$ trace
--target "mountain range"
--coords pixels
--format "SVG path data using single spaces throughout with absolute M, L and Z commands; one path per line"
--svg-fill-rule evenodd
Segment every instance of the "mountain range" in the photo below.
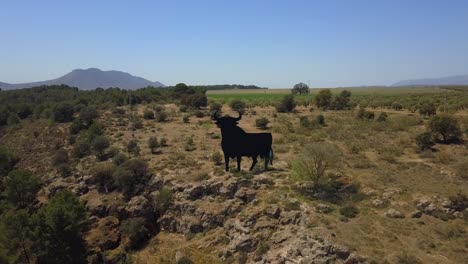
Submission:
M 454 76 L 450 76 L 438 78 L 430 78 L 420 79 L 406 80 L 398 82 L 392 85 L 393 86 L 425 86 L 446 85 L 468 85 L 468 75 L 452 75 Z
M 91 90 L 99 87 L 101 88 L 118 87 L 124 89 L 136 89 L 149 86 L 160 87 L 164 87 L 164 85 L 158 81 L 154 82 L 148 80 L 140 77 L 134 76 L 128 73 L 120 71 L 105 71 L 95 68 L 90 68 L 88 69 L 76 69 L 58 78 L 50 80 L 28 83 L 12 84 L 0 82 L 0 88 L 7 90 L 10 89 L 14 89 L 27 88 L 44 85 L 58 85 L 63 84 L 85 90 Z

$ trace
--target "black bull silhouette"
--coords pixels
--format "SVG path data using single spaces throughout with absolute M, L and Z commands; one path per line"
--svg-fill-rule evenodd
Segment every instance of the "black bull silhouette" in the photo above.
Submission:
M 220 117 L 218 115 L 218 110 L 213 114 L 213 118 L 216 122 L 216 125 L 221 129 L 222 139 L 221 144 L 224 155 L 226 172 L 229 170 L 229 158 L 237 158 L 237 168 L 240 172 L 241 160 L 242 156 L 252 157 L 253 162 L 249 170 L 252 170 L 257 162 L 257 157 L 259 156 L 264 159 L 264 167 L 267 171 L 269 161 L 272 166 L 273 155 L 272 144 L 272 137 L 271 133 L 246 133 L 244 130 L 237 126 L 243 115 L 238 111 L 240 117 L 236 118 L 228 116 Z

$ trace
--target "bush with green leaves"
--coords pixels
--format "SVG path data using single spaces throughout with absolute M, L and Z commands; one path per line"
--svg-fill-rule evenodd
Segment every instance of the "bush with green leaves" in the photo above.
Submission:
M 154 197 L 154 207 L 161 215 L 170 207 L 173 202 L 173 195 L 172 191 L 169 187 L 165 186 L 163 186 L 156 194 Z
M 359 209 L 353 205 L 347 205 L 349 206 L 345 206 L 339 209 L 339 213 L 344 216 L 348 218 L 352 218 L 356 217 L 359 212 Z
M 326 181 L 327 171 L 338 166 L 341 156 L 341 151 L 334 145 L 328 143 L 316 142 L 317 143 L 312 143 L 306 146 L 303 151 L 292 163 L 292 170 L 296 179 L 301 181 L 312 182 L 314 187 L 319 187 L 323 181 Z
M 0 145 L 0 183 L 3 176 L 7 175 L 9 171 L 11 171 L 14 167 L 14 166 L 19 160 L 15 154 L 4 146 Z
M 245 112 L 246 104 L 245 102 L 241 100 L 235 99 L 236 100 L 232 100 L 229 105 L 233 111 L 237 111 L 244 115 Z
M 321 108 L 325 110 L 329 108 L 331 106 L 332 100 L 332 94 L 330 90 L 328 89 L 324 89 L 320 91 L 315 98 L 315 103 L 318 108 Z
M 212 112 L 217 111 L 221 111 L 222 107 L 222 104 L 218 102 L 215 101 L 211 103 L 209 107 L 209 111 Z
M 113 164 L 117 165 L 117 166 L 123 163 L 128 160 L 128 157 L 123 153 L 120 152 L 118 153 L 114 156 L 112 160 Z
M 340 94 L 335 96 L 333 100 L 329 106 L 325 106 L 325 108 L 327 108 L 335 110 L 340 110 L 349 109 L 350 107 L 350 102 L 351 92 L 347 90 L 344 90 L 340 92 Z
M 74 109 L 72 105 L 67 103 L 61 103 L 56 105 L 53 109 L 53 120 L 56 122 L 60 123 L 64 123 L 71 122 L 73 119 L 74 113 Z
M 203 118 L 205 116 L 204 112 L 203 112 L 199 110 L 198 110 L 194 112 L 194 116 L 198 118 Z
M 104 164 L 100 164 L 93 168 L 93 171 L 95 182 L 98 188 L 98 191 L 107 193 L 112 190 L 114 184 L 113 181 L 113 177 L 112 177 L 115 170 L 115 165 L 111 163 L 108 163 Z
M 184 146 L 184 150 L 187 151 L 194 151 L 196 148 L 193 138 L 194 137 L 189 137 L 187 138 L 186 138 Z
M 325 117 L 321 114 L 320 114 L 316 116 L 315 120 L 316 124 L 320 125 L 321 126 L 325 126 Z
M 4 191 L 3 194 L 8 202 L 9 202 L 18 208 L 25 208 L 33 205 L 33 204 L 36 199 L 36 193 L 40 190 L 41 182 L 39 178 L 33 175 L 33 173 L 27 170 L 14 170 L 9 172 L 7 176 L 3 180 Z
M 429 130 L 431 133 L 434 139 L 440 142 L 445 143 L 456 143 L 462 141 L 462 132 L 458 120 L 454 116 L 446 114 L 440 114 L 442 115 L 433 116 L 429 121 L 427 125 Z
M 207 105 L 208 100 L 205 94 L 199 93 L 194 93 L 196 94 L 185 95 L 181 97 L 181 104 L 186 106 L 188 107 L 195 108 L 206 107 Z
M 131 130 L 134 130 L 143 128 L 143 123 L 141 119 L 141 118 L 136 115 L 132 115 L 130 118 L 130 126 Z
M 148 240 L 151 236 L 150 232 L 145 226 L 145 219 L 141 217 L 134 217 L 136 218 L 131 218 L 124 220 L 121 224 L 120 229 L 123 235 L 128 238 L 128 243 L 126 246 L 127 248 L 132 250 L 141 248 Z
M 68 164 L 69 162 L 69 158 L 68 151 L 63 148 L 59 148 L 55 153 L 52 159 L 52 164 L 56 167 L 62 164 Z
M 163 122 L 167 121 L 168 117 L 168 114 L 164 111 L 160 111 L 155 114 L 155 120 L 158 122 Z
M 300 82 L 302 83 L 295 84 L 292 90 L 291 91 L 292 94 L 297 94 L 301 95 L 304 94 L 308 94 L 310 93 L 309 88 L 307 84 Z
M 373 120 L 375 116 L 375 113 L 371 111 L 368 111 L 361 107 L 360 107 L 357 113 L 356 118 L 362 120 Z
M 432 136 L 430 132 L 425 132 L 416 136 L 415 140 L 418 147 L 420 151 L 429 150 L 430 150 L 434 144 L 433 139 L 432 141 Z
M 143 115 L 144 119 L 154 119 L 155 117 L 155 116 L 154 112 L 148 109 L 146 110 L 145 110 Z
M 157 138 L 155 137 L 150 137 L 148 140 L 148 147 L 149 147 L 152 154 L 155 154 L 156 153 L 158 148 L 160 148 L 160 143 L 159 143 Z
M 420 115 L 425 116 L 432 116 L 436 114 L 436 106 L 432 103 L 425 103 L 419 106 L 419 111 Z
M 398 110 L 398 111 L 403 109 L 403 107 L 401 103 L 397 102 L 393 102 L 391 105 L 391 108 L 394 110 Z
M 284 113 L 288 113 L 294 111 L 295 107 L 296 107 L 296 103 L 293 95 L 287 95 L 282 98 L 282 99 L 276 106 L 276 108 L 277 112 Z
M 138 156 L 140 153 L 140 147 L 138 145 L 138 141 L 135 139 L 131 139 L 127 144 L 127 150 L 128 152 L 134 154 L 132 155 Z
M 104 160 L 106 157 L 105 153 L 106 153 L 107 148 L 109 148 L 110 144 L 110 142 L 108 138 L 104 136 L 98 136 L 96 137 L 95 137 L 91 144 L 91 146 L 95 153 L 97 159 L 100 160 Z
M 12 127 L 17 125 L 21 122 L 19 117 L 16 113 L 12 112 L 8 117 L 7 122 L 8 126 Z
M 259 118 L 255 120 L 255 124 L 257 128 L 262 129 L 264 130 L 268 128 L 268 124 L 271 122 L 266 117 L 262 117 L 260 118 Z
M 131 159 L 126 161 L 117 167 L 114 171 L 112 176 L 115 186 L 126 195 L 129 195 L 140 192 L 140 189 L 144 188 L 144 184 L 150 175 L 149 174 L 148 165 L 145 161 L 138 159 Z
M 211 155 L 211 159 L 212 161 L 215 165 L 221 165 L 223 162 L 223 155 L 219 152 L 215 152 Z
M 88 142 L 84 140 L 79 140 L 81 141 L 76 142 L 73 146 L 71 153 L 74 158 L 80 159 L 90 154 L 91 146 Z
M 182 119 L 184 123 L 189 123 L 190 119 L 188 115 L 184 115 Z
M 33 222 L 39 232 L 35 232 L 37 241 L 35 251 L 38 263 L 86 263 L 86 253 L 85 242 L 83 238 L 83 234 L 86 229 L 88 219 L 85 207 L 78 197 L 69 191 L 60 191 L 60 192 L 53 196 L 45 206 L 41 207 L 33 217 Z

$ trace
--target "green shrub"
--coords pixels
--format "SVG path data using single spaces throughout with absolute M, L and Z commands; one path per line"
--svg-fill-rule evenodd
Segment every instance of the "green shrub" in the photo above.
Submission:
M 130 218 L 123 221 L 120 227 L 122 232 L 128 239 L 127 248 L 134 250 L 140 248 L 147 242 L 150 237 L 150 232 L 145 226 L 145 219 L 141 217 L 137 217 L 135 218 Z
M 56 105 L 53 110 L 53 120 L 56 122 L 62 123 L 71 122 L 73 119 L 74 111 L 73 106 L 67 103 L 61 103 L 57 105 Z
M 148 146 L 150 149 L 152 154 L 156 153 L 156 150 L 160 147 L 160 143 L 158 141 L 156 137 L 150 137 L 148 140 Z
M 434 144 L 431 133 L 427 132 L 425 132 L 416 136 L 415 141 L 416 139 L 416 143 L 419 149 L 419 150 L 423 151 L 426 150 L 430 150 Z
M 144 183 L 149 175 L 148 172 L 148 165 L 145 161 L 138 159 L 131 159 L 126 161 L 122 164 L 117 167 L 114 171 L 112 177 L 116 187 L 126 195 L 130 195 L 138 192 L 144 188 Z
M 340 110 L 349 109 L 350 107 L 350 103 L 349 105 L 351 94 L 351 92 L 347 90 L 343 90 L 340 94 L 336 96 L 328 107 L 326 105 L 326 108 L 329 108 L 335 110 Z
M 104 136 L 96 136 L 92 142 L 91 146 L 95 153 L 97 159 L 99 160 L 103 160 L 105 157 L 105 153 L 106 149 L 110 146 L 110 143 L 108 138 Z
M 183 122 L 185 123 L 189 123 L 190 119 L 188 115 L 184 115 L 186 116 L 183 116 Z
M 419 106 L 419 111 L 420 115 L 427 116 L 431 116 L 436 114 L 436 108 L 434 104 L 432 103 L 425 103 Z
M 352 205 L 347 205 L 349 206 L 345 206 L 339 209 L 339 213 L 344 216 L 348 218 L 354 218 L 359 213 L 359 209 L 356 207 Z
M 35 252 L 37 253 L 37 263 L 86 263 L 86 253 L 85 242 L 83 238 L 83 234 L 87 227 L 87 216 L 85 207 L 78 197 L 69 191 L 60 191 L 51 198 L 47 204 L 41 207 L 33 217 L 33 224 L 38 227 L 41 232 L 36 232 L 36 239 L 41 242 L 36 244 Z
M 397 110 L 402 110 L 403 108 L 402 104 L 398 102 L 393 102 L 391 106 L 392 109 Z
M 213 102 L 211 103 L 209 108 L 210 112 L 217 111 L 221 111 L 222 107 L 222 104 L 218 102 L 214 101 L 216 102 Z
M 68 164 L 69 162 L 69 157 L 68 153 L 65 149 L 61 148 L 59 149 L 58 149 L 54 155 L 52 160 L 52 164 L 57 167 L 59 165 L 64 164 Z
M 131 139 L 127 144 L 127 151 L 130 153 L 135 154 L 133 155 L 138 156 L 140 153 L 140 147 L 138 145 L 138 141 L 135 139 Z
M 262 117 L 257 119 L 256 118 L 255 123 L 256 127 L 260 129 L 264 129 L 263 130 L 268 128 L 268 124 L 271 122 L 265 117 Z
M 193 137 L 189 137 L 185 140 L 185 144 L 184 147 L 185 151 L 192 151 L 196 149 L 195 143 L 194 142 Z
M 195 117 L 199 118 L 203 118 L 205 116 L 203 112 L 199 110 L 198 110 L 194 112 Z
M 155 115 L 153 111 L 146 109 L 148 110 L 145 110 L 143 115 L 144 119 L 154 119 L 155 117 Z
M 36 195 L 40 188 L 41 182 L 39 178 L 33 175 L 31 171 L 25 170 L 14 170 L 9 172 L 7 176 L 3 179 L 4 189 L 3 194 L 8 202 L 12 203 L 15 207 L 20 208 L 25 208 L 33 205 L 33 203 L 36 199 Z
M 113 184 L 113 180 L 112 176 L 115 170 L 115 165 L 106 163 L 108 164 L 104 164 L 96 166 L 93 170 L 94 178 L 95 176 L 97 186 L 99 191 L 109 192 L 112 188 L 114 183 Z
M 332 98 L 332 94 L 330 90 L 328 89 L 324 89 L 319 92 L 315 98 L 315 103 L 318 108 L 321 108 L 325 110 L 329 108 L 331 106 Z
M 324 126 L 325 124 L 325 119 L 323 115 L 321 114 L 317 116 L 316 117 L 315 122 L 319 125 Z
M 113 160 L 112 160 L 115 165 L 119 165 L 123 163 L 128 160 L 128 157 L 123 153 L 120 153 L 116 154 L 113 158 Z
M 442 114 L 433 117 L 429 120 L 428 125 L 429 130 L 432 134 L 433 138 L 444 143 L 453 143 L 461 141 L 462 137 L 462 132 L 459 124 L 457 119 L 450 115 L 446 114 Z
M 89 155 L 91 147 L 89 143 L 83 140 L 81 140 L 74 144 L 71 152 L 73 157 L 76 158 L 80 159 L 88 155 Z
M 277 113 L 278 112 L 283 113 L 287 113 L 292 112 L 295 108 L 296 107 L 296 103 L 293 95 L 287 95 L 282 98 L 282 99 L 276 106 Z
M 157 112 L 155 116 L 155 120 L 158 122 L 163 122 L 167 121 L 168 117 L 168 114 L 164 111 L 160 111 L 162 112 Z
M 67 177 L 71 175 L 72 171 L 72 170 L 69 164 L 63 163 L 64 164 L 59 164 L 57 167 L 57 171 L 60 173 L 62 177 Z
M 223 155 L 219 152 L 214 152 L 211 157 L 212 162 L 216 165 L 221 165 L 223 161 Z
M 303 152 L 293 161 L 292 166 L 292 170 L 294 175 L 298 180 L 305 181 L 311 181 L 315 187 L 320 186 L 322 179 L 326 181 L 325 176 L 327 176 L 327 171 L 331 168 L 335 167 L 339 164 L 339 160 L 341 156 L 340 150 L 334 145 L 327 143 L 317 142 L 319 143 L 312 143 L 306 146 Z
M 171 189 L 168 187 L 164 186 L 159 190 L 154 198 L 154 207 L 158 212 L 163 213 L 169 208 L 173 201 L 173 195 Z
M 245 102 L 241 101 L 242 100 L 235 99 L 230 102 L 230 106 L 233 111 L 237 111 L 241 113 L 242 114 L 244 114 L 246 106 Z

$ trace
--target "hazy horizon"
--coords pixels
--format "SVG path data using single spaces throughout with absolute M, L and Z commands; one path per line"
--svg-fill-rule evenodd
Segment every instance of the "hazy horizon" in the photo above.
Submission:
M 326 1 L 321 2 L 297 1 L 282 2 L 278 1 L 238 1 L 230 3 L 219 1 L 128 2 L 120 1 L 82 1 L 78 2 L 48 1 L 10 1 L 0 3 L 5 23 L 0 24 L 0 33 L 4 38 L 0 52 L 0 82 L 22 83 L 55 79 L 75 69 L 95 68 L 122 71 L 167 85 L 183 82 L 189 84 L 248 84 L 273 88 L 288 88 L 298 82 L 310 83 L 311 87 L 329 87 L 375 85 L 389 85 L 402 80 L 468 74 L 468 35 L 464 34 L 468 23 L 468 1 L 442 1 L 352 1 Z

